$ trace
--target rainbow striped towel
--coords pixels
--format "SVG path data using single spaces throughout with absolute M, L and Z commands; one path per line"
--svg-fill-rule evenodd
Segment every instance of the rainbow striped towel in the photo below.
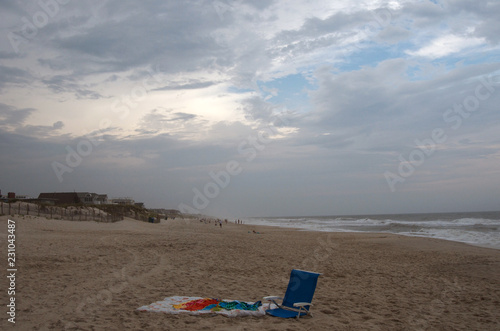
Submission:
M 255 302 L 244 302 L 236 300 L 222 300 L 210 298 L 178 296 L 171 296 L 173 297 L 168 297 L 161 301 L 155 302 L 151 304 L 137 308 L 137 310 L 142 311 L 162 312 L 172 314 L 187 313 L 195 315 L 206 314 L 220 314 L 228 317 L 247 316 L 265 316 L 265 310 L 269 309 L 269 304 L 263 304 L 259 301 Z

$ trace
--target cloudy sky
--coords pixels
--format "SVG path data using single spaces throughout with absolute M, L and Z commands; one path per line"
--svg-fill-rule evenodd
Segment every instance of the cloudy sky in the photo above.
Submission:
M 382 1 L 373 0 L 333 1 L 314 0 L 268 1 L 199 0 L 195 1 L 93 1 L 41 0 L 37 1 L 0 1 L 0 190 L 35 196 L 44 191 L 84 191 L 107 193 L 111 197 L 130 196 L 152 208 L 166 207 L 226 217 L 314 215 L 500 210 L 500 2 L 492 0 Z

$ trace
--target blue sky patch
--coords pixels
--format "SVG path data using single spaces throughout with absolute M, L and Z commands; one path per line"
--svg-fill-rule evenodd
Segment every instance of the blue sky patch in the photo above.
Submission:
M 309 107 L 308 90 L 314 90 L 315 86 L 309 80 L 305 78 L 303 74 L 293 74 L 285 77 L 276 79 L 268 82 L 263 82 L 259 81 L 258 85 L 264 97 L 269 101 L 276 104 L 284 104 L 288 109 L 298 111 L 306 111 Z

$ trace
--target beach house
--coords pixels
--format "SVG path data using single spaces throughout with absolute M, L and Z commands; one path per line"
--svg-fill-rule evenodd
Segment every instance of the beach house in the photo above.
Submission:
M 45 203 L 54 204 L 104 204 L 108 204 L 108 199 L 107 194 L 99 194 L 87 192 L 53 192 L 49 193 L 39 193 L 38 200 Z

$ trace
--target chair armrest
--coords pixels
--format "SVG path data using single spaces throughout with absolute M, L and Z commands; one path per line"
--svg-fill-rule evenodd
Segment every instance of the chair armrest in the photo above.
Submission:
M 264 297 L 263 300 L 270 301 L 279 300 L 283 300 L 283 298 L 278 296 L 266 296 L 268 297 Z
M 278 296 L 267 296 L 262 299 L 269 302 L 269 309 L 275 309 L 271 307 L 274 305 L 278 308 L 282 307 L 281 306 L 276 300 L 283 300 L 283 298 Z
M 299 307 L 298 312 L 299 310 L 298 316 L 297 314 L 297 318 L 298 320 L 301 314 L 303 308 L 305 313 L 308 315 L 312 316 L 312 315 L 305 306 L 312 306 L 312 304 L 307 302 L 298 302 L 293 304 L 293 307 Z

